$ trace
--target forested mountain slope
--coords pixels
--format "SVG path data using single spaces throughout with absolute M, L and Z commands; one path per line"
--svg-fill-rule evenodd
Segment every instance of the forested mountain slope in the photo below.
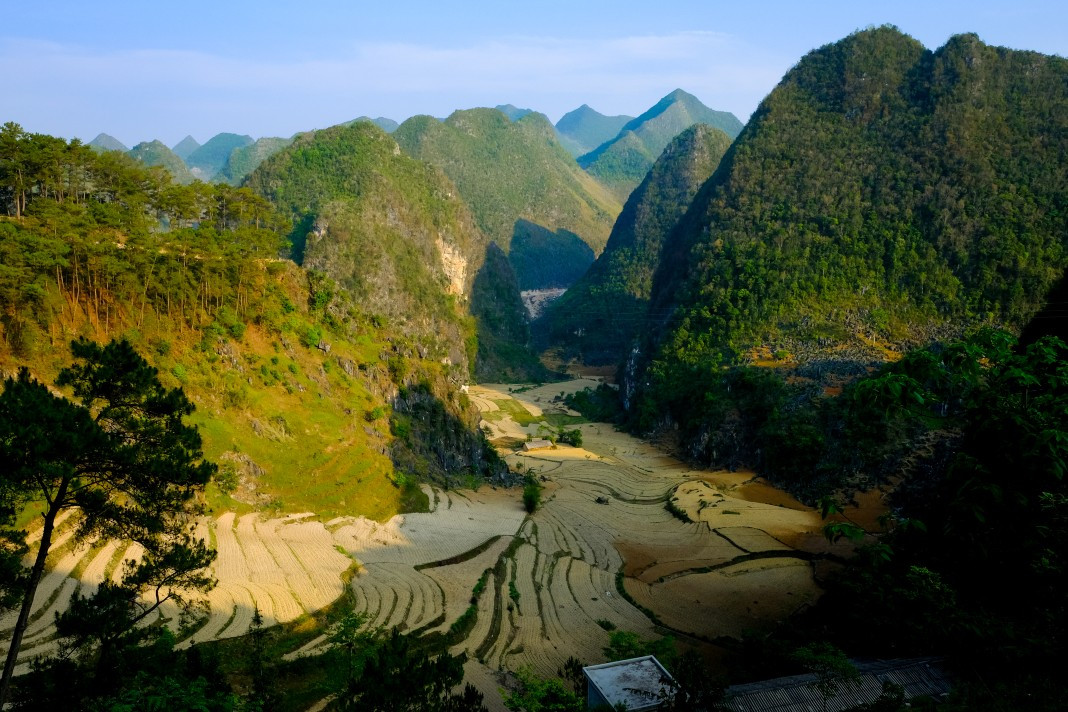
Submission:
M 387 318 L 396 331 L 423 339 L 425 348 L 438 359 L 447 358 L 458 368 L 457 380 L 466 378 L 469 355 L 465 349 L 464 316 L 472 282 L 484 258 L 486 242 L 463 203 L 451 195 L 452 186 L 430 167 L 401 153 L 390 136 L 368 121 L 301 135 L 292 146 L 267 160 L 249 177 L 248 185 L 290 214 L 296 226 L 294 252 L 305 267 L 328 274 L 346 288 L 367 311 Z
M 501 343 L 502 334 L 492 332 L 491 321 L 471 319 L 470 313 L 483 313 L 472 302 L 472 287 L 477 275 L 490 285 L 514 284 L 514 277 L 495 263 L 484 270 L 488 241 L 446 177 L 430 165 L 403 154 L 391 137 L 369 121 L 301 135 L 293 145 L 267 160 L 248 178 L 248 185 L 290 214 L 296 226 L 292 236 L 295 254 L 305 267 L 328 274 L 339 282 L 366 311 L 384 319 L 391 330 L 418 341 L 422 356 L 451 363 L 453 384 L 464 383 L 476 366 L 475 360 L 498 362 L 491 345 Z M 525 339 L 508 347 L 519 352 L 526 348 Z
M 602 183 L 612 189 L 621 199 L 625 199 L 643 179 L 663 150 L 675 136 L 696 123 L 703 123 L 722 130 L 732 139 L 742 130 L 742 123 L 731 113 L 710 109 L 694 96 L 677 88 L 644 113 L 624 125 L 616 136 L 578 159 L 579 164 Z
M 292 139 L 276 137 L 261 138 L 250 144 L 233 149 L 215 179 L 222 180 L 232 185 L 240 185 L 243 180 L 265 160 L 292 143 Z
M 100 340 L 125 337 L 150 360 L 168 385 L 181 385 L 194 400 L 207 454 L 221 463 L 220 477 L 210 492 L 209 504 L 229 509 L 272 508 L 311 510 L 326 514 L 361 512 L 380 518 L 419 504 L 416 476 L 449 482 L 476 472 L 493 478 L 503 471 L 475 428 L 477 417 L 452 386 L 453 370 L 355 300 L 333 280 L 278 258 L 289 223 L 265 200 L 246 189 L 199 183 L 175 186 L 161 168 L 146 168 L 115 152 L 102 152 L 5 124 L 0 141 L 0 369 L 9 375 L 24 364 L 41 380 L 49 383 L 70 358 L 69 342 L 78 335 Z
M 766 99 L 699 194 L 667 247 L 654 283 L 653 307 L 657 315 L 669 313 L 660 341 L 646 352 L 653 360 L 628 382 L 648 384 L 633 401 L 646 425 L 666 418 L 686 422 L 691 435 L 699 431 L 704 406 L 690 402 L 693 391 L 718 379 L 721 366 L 773 353 L 777 359 L 804 363 L 827 358 L 877 362 L 891 352 L 956 335 L 975 325 L 992 324 L 1018 330 L 1035 314 L 1068 261 L 1068 60 L 987 46 L 973 35 L 956 36 L 934 53 L 892 27 L 862 31 L 805 56 Z
M 541 323 L 551 345 L 563 348 L 565 356 L 577 356 L 589 364 L 617 363 L 645 324 L 654 273 L 659 263 L 664 241 L 690 204 L 701 185 L 710 177 L 731 144 L 731 139 L 723 131 L 704 124 L 696 124 L 673 139 L 640 185 L 630 196 L 614 226 L 605 250 L 584 276 L 549 307 Z
M 509 254 L 518 229 L 524 235 L 522 220 L 551 232 L 561 243 L 574 243 L 576 235 L 595 255 L 603 248 L 620 205 L 607 191 L 577 167 L 574 161 L 558 142 L 553 127 L 542 114 L 530 113 L 513 122 L 496 109 L 474 109 L 455 112 L 443 122 L 428 116 L 418 116 L 405 121 L 393 135 L 406 153 L 441 168 L 455 184 L 460 196 L 470 207 L 480 228 Z M 575 272 L 575 265 L 583 261 L 582 270 L 592 261 L 592 254 L 570 249 L 571 260 L 560 264 L 561 270 Z M 521 264 L 514 264 L 520 284 L 531 284 Z M 535 283 L 528 288 L 545 285 Z

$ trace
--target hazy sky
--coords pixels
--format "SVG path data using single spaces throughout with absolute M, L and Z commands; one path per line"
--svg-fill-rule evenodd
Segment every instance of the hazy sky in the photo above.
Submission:
M 585 102 L 603 113 L 637 115 L 675 88 L 688 90 L 712 108 L 733 111 L 743 122 L 791 66 L 806 52 L 869 25 L 893 24 L 934 50 L 953 34 L 975 32 L 987 43 L 1068 56 L 1068 4 L 1062 0 L 787 1 L 649 0 L 547 0 L 479 2 L 362 0 L 296 1 L 53 0 L 38 2 L 9 0 L 0 11 L 0 122 L 14 120 L 30 131 L 89 140 L 103 131 L 130 145 L 157 137 L 171 146 L 189 133 L 201 143 L 222 130 L 267 137 L 323 127 L 365 115 L 403 119 L 415 114 L 447 115 L 455 109 L 510 103 L 539 110 L 554 120 Z

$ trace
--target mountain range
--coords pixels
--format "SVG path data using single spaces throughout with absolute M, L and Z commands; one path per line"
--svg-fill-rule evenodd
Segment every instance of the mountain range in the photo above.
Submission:
M 221 171 L 232 151 L 253 144 L 253 139 L 249 136 L 230 133 L 220 133 L 187 155 L 186 164 L 195 177 L 205 181 L 211 180 Z
M 731 113 L 709 109 L 694 96 L 677 88 L 644 113 L 624 124 L 615 137 L 578 158 L 579 165 L 623 199 L 639 184 L 671 139 L 693 124 L 702 123 L 722 130 L 733 140 L 742 129 L 742 123 Z
M 513 245 L 526 241 L 531 233 L 529 225 L 540 226 L 539 238 L 561 244 L 558 253 L 566 258 L 563 262 L 547 262 L 546 271 L 534 277 L 525 261 L 513 262 L 519 282 L 525 289 L 555 285 L 565 272 L 575 278 L 604 246 L 620 206 L 617 200 L 578 166 L 558 141 L 553 125 L 540 113 L 529 113 L 513 121 L 496 109 L 482 108 L 454 112 L 443 122 L 428 116 L 413 117 L 404 122 L 393 135 L 403 151 L 441 169 L 455 185 L 459 195 L 469 206 L 481 230 L 511 256 Z

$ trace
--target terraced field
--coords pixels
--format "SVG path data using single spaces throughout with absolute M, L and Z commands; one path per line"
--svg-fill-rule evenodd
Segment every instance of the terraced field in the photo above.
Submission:
M 339 517 L 323 523 L 307 513 L 276 518 L 228 513 L 200 524 L 201 532 L 219 550 L 213 573 L 220 582 L 204 602 L 206 613 L 197 626 L 184 629 L 184 645 L 247 633 L 256 607 L 268 623 L 288 621 L 332 602 L 343 592 L 349 568 L 358 606 L 375 625 L 448 636 L 455 650 L 469 653 L 468 678 L 483 691 L 492 709 L 501 709 L 496 672 L 526 665 L 551 676 L 570 655 L 591 663 L 602 661 L 610 625 L 649 638 L 669 631 L 696 644 L 768 625 L 812 601 L 819 593 L 812 576 L 812 555 L 818 546 L 819 516 L 748 474 L 696 472 L 647 444 L 600 424 L 582 424 L 584 448 L 562 447 L 524 452 L 512 449 L 545 426 L 545 418 L 564 411 L 553 399 L 561 392 L 591 385 L 592 381 L 574 381 L 514 393 L 505 386 L 471 387 L 471 399 L 483 408 L 489 432 L 506 450 L 511 467 L 536 475 L 543 484 L 543 507 L 529 517 L 522 508 L 519 490 L 427 491 L 433 508 L 430 513 L 398 515 L 383 523 L 359 517 Z M 107 576 L 117 576 L 123 559 L 136 558 L 136 550 L 115 542 L 74 545 L 68 520 L 60 531 L 51 569 L 41 586 L 22 660 L 55 649 L 51 620 L 76 590 L 89 591 Z M 314 655 L 327 643 L 323 635 L 288 655 Z M 158 617 L 177 630 L 177 610 L 163 609 Z M 0 619 L 0 636 L 14 626 L 13 614 Z M 690 521 L 674 516 L 665 506 L 669 499 Z

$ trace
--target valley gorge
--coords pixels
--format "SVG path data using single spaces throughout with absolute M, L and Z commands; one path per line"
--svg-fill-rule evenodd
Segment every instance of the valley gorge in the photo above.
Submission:
M 637 116 L 605 115 L 584 104 L 553 124 L 544 113 L 507 104 L 397 120 L 365 117 L 283 138 L 222 133 L 207 141 L 122 143 L 104 133 L 87 145 L 4 123 L 0 140 L 0 468 L 21 473 L 32 454 L 14 397 L 17 379 L 31 379 L 60 401 L 76 397 L 63 375 L 78 359 L 71 342 L 124 343 L 141 355 L 162 389 L 186 394 L 211 477 L 190 496 L 183 532 L 215 553 L 205 590 L 156 588 L 123 575 L 153 554 L 117 528 L 90 531 L 90 498 L 43 532 L 42 501 L 23 480 L 0 479 L 0 595 L 11 604 L 40 541 L 53 542 L 14 668 L 13 709 L 138 709 L 135 680 L 167 679 L 210 709 L 345 710 L 413 693 L 403 709 L 586 709 L 582 667 L 654 653 L 676 676 L 661 709 L 735 709 L 730 685 L 821 671 L 811 658 L 845 660 L 828 701 L 850 710 L 905 710 L 906 700 L 888 685 L 846 705 L 847 668 L 875 660 L 938 660 L 954 684 L 937 709 L 1008 709 L 1026 693 L 1039 709 L 1057 709 L 1060 692 L 1049 667 L 1063 652 L 1068 434 L 1068 348 L 1063 341 L 1063 282 L 1068 260 L 1068 60 L 956 35 L 934 50 L 890 25 L 861 30 L 804 54 L 745 122 L 677 89 Z M 13 636 L 19 609 L 1 609 L 0 631 Z

